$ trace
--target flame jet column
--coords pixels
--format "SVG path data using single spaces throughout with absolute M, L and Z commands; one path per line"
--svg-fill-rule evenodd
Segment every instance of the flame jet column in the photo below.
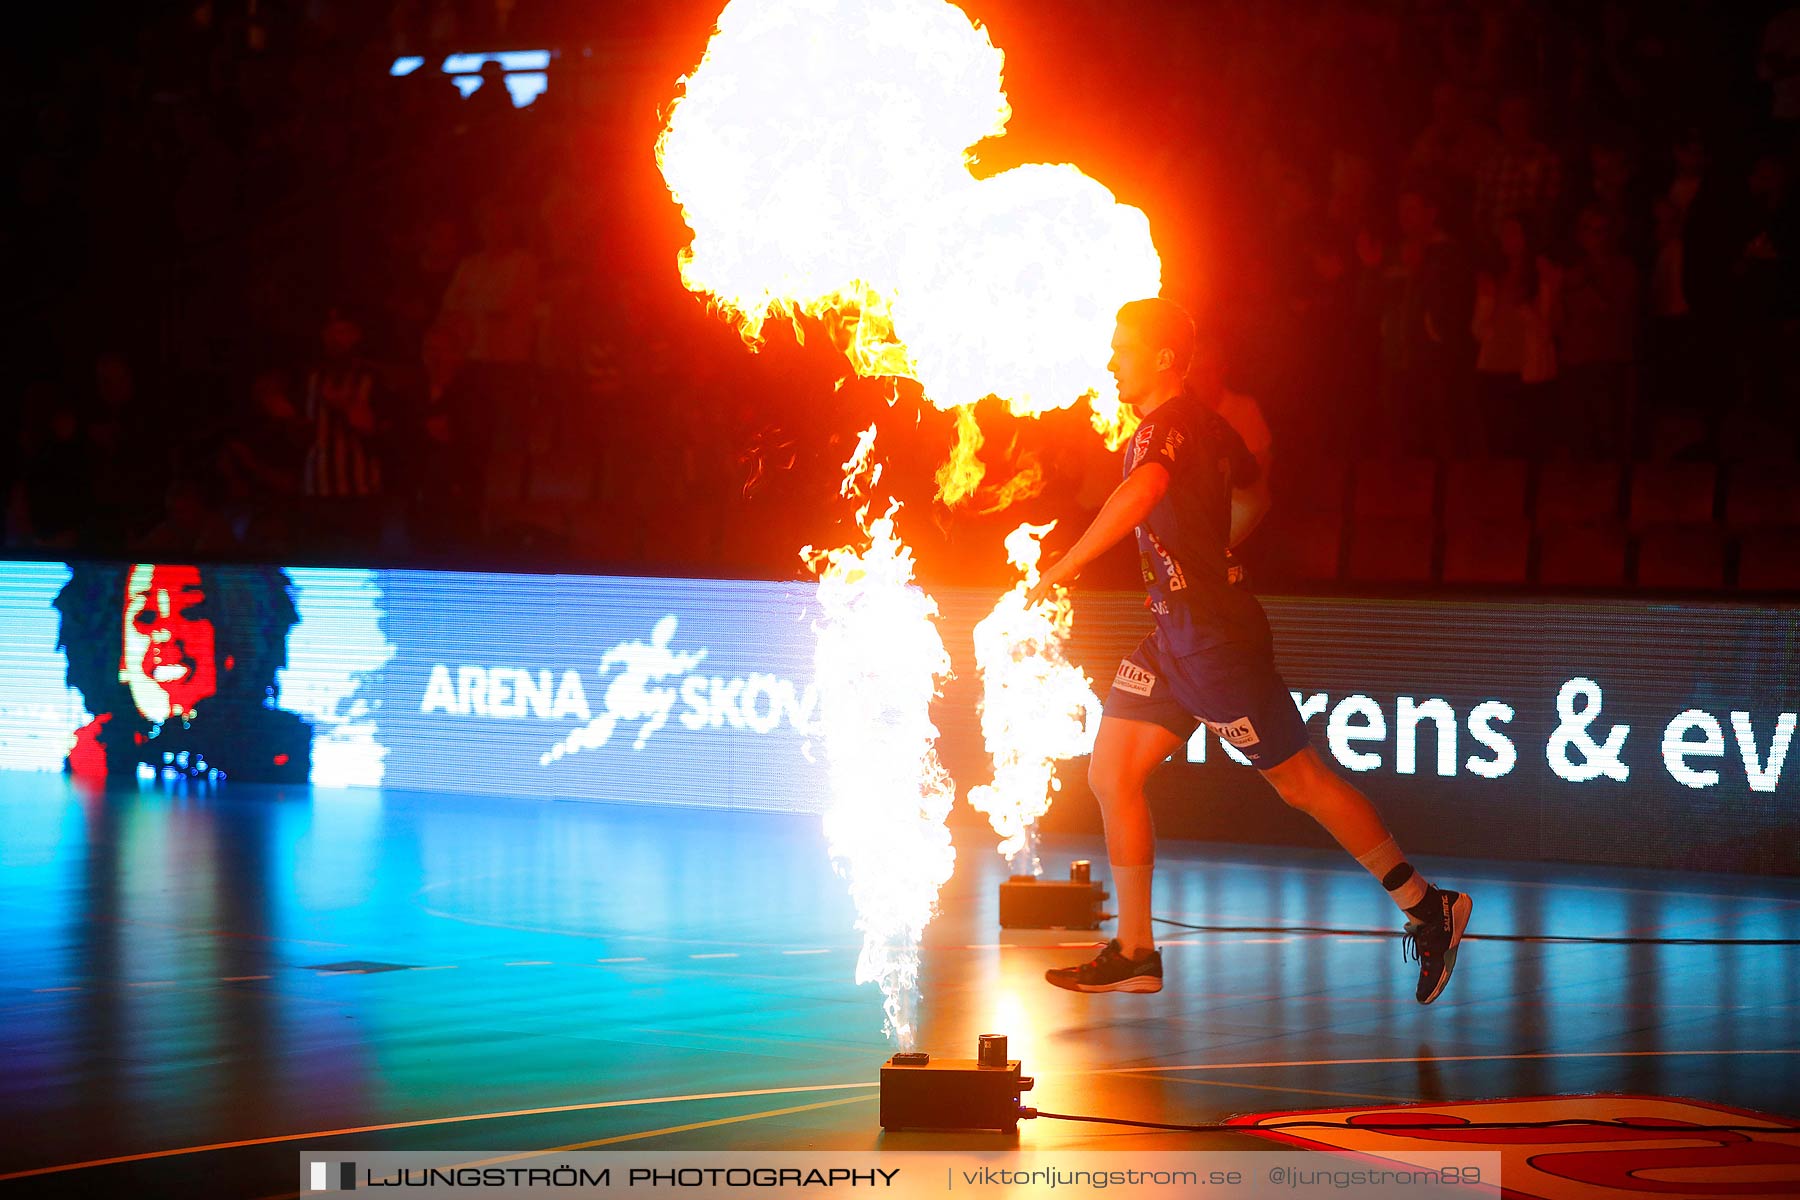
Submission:
M 955 857 L 946 822 L 954 800 L 954 784 L 938 758 L 929 708 L 952 664 L 935 625 L 937 603 L 913 583 L 913 558 L 894 528 L 899 504 L 892 502 L 884 515 L 871 520 L 866 502 L 856 518 L 869 540 L 867 549 L 802 550 L 818 577 L 819 620 L 815 667 L 832 796 L 823 824 L 835 868 L 849 882 L 863 944 L 856 971 L 857 983 L 878 982 L 884 997 L 885 1032 L 902 1049 L 911 1049 L 916 1037 L 920 939 L 934 913 L 938 891 L 951 875 Z M 845 494 L 853 494 L 865 472 L 871 489 L 879 482 L 880 466 L 867 467 L 876 431 L 870 427 L 846 467 Z
M 1013 875 L 1040 875 L 1036 822 L 1049 810 L 1052 794 L 1060 785 L 1053 768 L 1057 761 L 1091 753 L 1102 707 L 1084 671 L 1069 662 L 1063 650 L 1072 627 L 1073 614 L 1066 590 L 1028 609 L 1024 601 L 1026 590 L 1037 582 L 1040 539 L 1054 527 L 1054 523 L 1038 526 L 1023 524 L 1004 540 L 1009 558 L 1024 576 L 974 629 L 976 661 L 982 678 L 981 724 L 994 767 L 994 783 L 973 788 L 968 795 L 971 805 L 988 816 Z

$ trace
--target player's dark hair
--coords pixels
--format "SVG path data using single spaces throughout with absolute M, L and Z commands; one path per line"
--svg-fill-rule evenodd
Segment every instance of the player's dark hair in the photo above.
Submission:
M 201 613 L 214 623 L 220 701 L 262 706 L 275 691 L 275 673 L 287 663 L 287 634 L 299 620 L 287 574 L 277 567 L 198 565 L 202 594 Z M 60 615 L 58 647 L 67 656 L 67 683 L 79 691 L 90 713 L 135 714 L 135 707 L 126 684 L 118 679 L 123 648 L 125 591 L 133 564 L 73 564 L 71 577 L 52 603 Z M 229 673 L 222 667 L 227 656 L 236 661 Z
M 1158 297 L 1131 301 L 1120 307 L 1116 322 L 1134 331 L 1151 350 L 1170 349 L 1174 355 L 1173 369 L 1179 377 L 1185 377 L 1193 358 L 1196 340 L 1195 322 L 1183 308 L 1171 301 Z

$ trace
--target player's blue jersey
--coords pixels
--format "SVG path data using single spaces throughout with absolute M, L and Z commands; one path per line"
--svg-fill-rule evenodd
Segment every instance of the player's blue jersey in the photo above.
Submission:
M 1268 639 L 1267 621 L 1259 602 L 1240 581 L 1241 571 L 1228 556 L 1232 489 L 1253 486 L 1260 468 L 1234 429 L 1209 407 L 1185 393 L 1156 408 L 1137 429 L 1124 450 L 1124 475 L 1152 462 L 1162 465 L 1170 474 L 1169 491 L 1136 530 L 1141 569 L 1157 624 L 1168 651 L 1178 656 L 1197 652 L 1222 643 L 1259 642 Z

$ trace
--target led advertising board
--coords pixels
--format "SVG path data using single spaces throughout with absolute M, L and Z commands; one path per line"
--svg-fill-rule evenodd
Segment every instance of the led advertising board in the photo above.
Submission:
M 808 812 L 823 810 L 827 785 L 813 676 L 812 590 L 806 583 L 303 568 L 9 562 L 0 572 L 0 768 L 208 787 L 244 780 Z M 1622 600 L 1513 601 L 1267 597 L 1281 667 L 1320 752 L 1373 797 L 1420 851 L 1800 873 L 1795 818 L 1800 769 L 1789 764 L 1800 701 L 1800 609 Z M 1179 761 L 1154 781 L 1159 825 L 1166 834 L 1276 841 L 1314 834 L 1204 725 Z M 942 632 L 959 669 L 935 715 L 960 790 L 985 781 L 969 631 L 995 598 L 968 588 L 942 592 Z M 1078 592 L 1072 657 L 1103 690 L 1150 621 L 1139 596 Z M 1098 828 L 1075 762 L 1050 827 Z

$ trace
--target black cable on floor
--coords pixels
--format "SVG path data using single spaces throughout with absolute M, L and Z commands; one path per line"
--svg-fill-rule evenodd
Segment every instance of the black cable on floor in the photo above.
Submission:
M 1252 1125 L 1208 1124 L 1177 1124 L 1047 1112 L 1025 1107 L 1020 1114 L 1022 1118 L 1041 1118 L 1187 1132 L 1254 1132 L 1303 1128 L 1387 1132 L 1411 1132 L 1441 1130 L 1515 1130 L 1569 1127 L 1599 1127 L 1666 1134 L 1672 1133 L 1731 1132 L 1789 1133 L 1794 1131 L 1773 1125 L 1680 1125 L 1621 1119 L 1588 1119 L 1574 1118 L 1540 1121 L 1466 1122 L 1430 1122 L 1358 1124 L 1317 1120 L 1289 1121 Z
M 1800 946 L 1800 939 L 1682 938 L 1572 936 L 1467 933 L 1462 940 L 1550 944 L 1675 945 L 1714 946 Z M 1232 926 L 1191 924 L 1160 917 L 1152 917 L 1154 922 L 1188 930 L 1215 933 L 1299 933 L 1367 937 L 1399 938 L 1404 932 L 1390 929 L 1362 929 L 1296 925 L 1268 926 Z

